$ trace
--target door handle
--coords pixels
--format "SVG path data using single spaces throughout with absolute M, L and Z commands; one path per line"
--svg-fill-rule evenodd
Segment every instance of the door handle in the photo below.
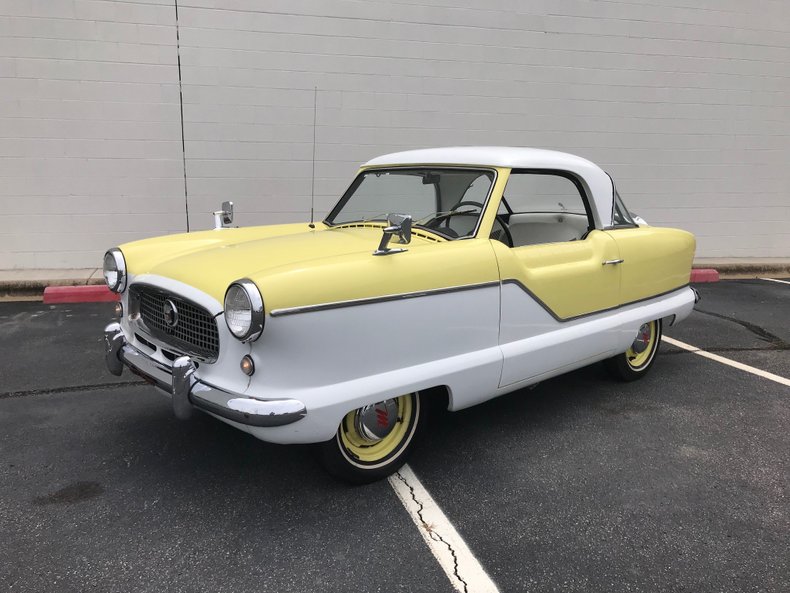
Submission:
M 612 260 L 606 260 L 602 262 L 602 265 L 606 266 L 607 265 L 615 265 L 620 264 L 624 262 L 624 259 L 616 259 Z

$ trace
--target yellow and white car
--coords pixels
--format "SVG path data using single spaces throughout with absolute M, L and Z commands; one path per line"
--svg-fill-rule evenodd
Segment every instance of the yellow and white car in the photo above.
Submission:
M 107 365 L 117 375 L 126 366 L 170 395 L 176 417 L 187 418 L 196 407 L 266 442 L 315 443 L 329 472 L 353 482 L 373 481 L 392 473 L 403 463 L 434 401 L 456 411 L 603 359 L 616 377 L 633 381 L 653 366 L 664 324 L 675 324 L 690 314 L 696 299 L 689 280 L 696 240 L 685 231 L 636 224 L 619 197 L 611 178 L 595 164 L 571 154 L 526 148 L 460 147 L 409 151 L 377 157 L 364 165 L 324 222 L 225 229 L 233 214 L 219 211 L 217 229 L 132 242 L 106 252 L 103 269 L 110 290 L 120 293 L 119 320 L 106 327 Z

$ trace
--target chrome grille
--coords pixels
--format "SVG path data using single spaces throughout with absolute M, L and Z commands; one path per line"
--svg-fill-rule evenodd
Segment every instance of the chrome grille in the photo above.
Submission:
M 133 285 L 130 289 L 130 295 L 136 305 L 144 326 L 153 337 L 181 352 L 212 360 L 217 358 L 219 351 L 219 338 L 216 321 L 205 309 L 183 298 L 149 286 Z M 165 320 L 165 303 L 169 300 L 174 304 L 178 313 L 178 322 L 171 327 Z

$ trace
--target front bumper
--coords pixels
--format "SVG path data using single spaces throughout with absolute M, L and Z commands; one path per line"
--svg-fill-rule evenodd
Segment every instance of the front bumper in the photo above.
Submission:
M 171 367 L 148 356 L 128 343 L 119 323 L 111 323 L 105 328 L 106 364 L 112 374 L 120 376 L 125 365 L 133 372 L 171 394 L 174 413 L 178 418 L 185 419 L 190 417 L 194 407 L 240 424 L 258 427 L 272 427 L 290 424 L 306 416 L 306 406 L 296 399 L 259 399 L 229 392 L 200 380 L 196 375 L 196 364 L 187 356 L 178 357 Z

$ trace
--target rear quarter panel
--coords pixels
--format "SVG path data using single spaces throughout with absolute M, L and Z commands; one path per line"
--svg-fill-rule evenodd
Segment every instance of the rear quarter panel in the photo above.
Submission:
M 662 294 L 688 284 L 696 245 L 695 238 L 691 233 L 678 229 L 651 227 L 644 226 L 637 228 L 615 229 L 608 232 L 616 242 L 623 262 L 621 266 L 621 304 L 625 304 Z

